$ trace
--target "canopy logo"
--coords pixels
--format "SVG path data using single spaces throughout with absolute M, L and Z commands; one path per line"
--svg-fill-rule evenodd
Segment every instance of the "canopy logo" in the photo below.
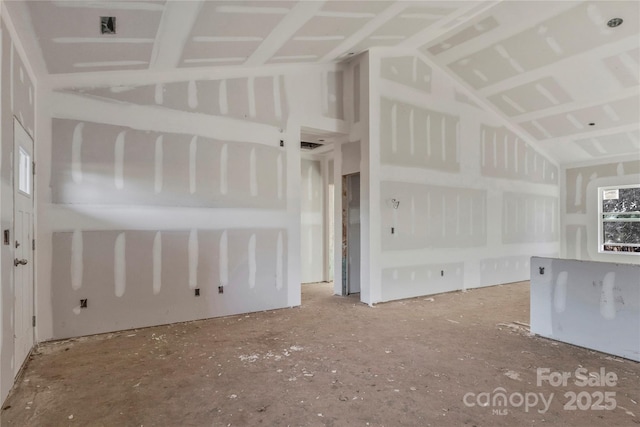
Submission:
M 554 388 L 571 386 L 592 389 L 579 391 L 567 391 L 563 393 L 563 410 L 614 410 L 617 405 L 615 391 L 603 390 L 590 391 L 596 387 L 607 388 L 617 386 L 618 376 L 613 372 L 607 372 L 605 368 L 591 372 L 585 368 L 581 367 L 572 372 L 558 371 L 552 371 L 548 368 L 538 368 L 536 372 L 537 379 L 536 384 L 539 388 L 546 384 Z M 541 414 L 547 413 L 555 397 L 555 393 L 531 392 L 520 392 L 508 393 L 504 387 L 497 387 L 491 392 L 467 392 L 463 397 L 463 402 L 466 407 L 475 407 L 490 408 L 493 415 L 507 415 L 512 408 L 524 408 L 525 413 L 534 410 Z

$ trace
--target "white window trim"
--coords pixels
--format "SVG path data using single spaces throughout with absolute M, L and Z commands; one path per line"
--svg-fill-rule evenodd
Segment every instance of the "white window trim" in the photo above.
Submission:
M 640 184 L 630 184 L 626 185 L 618 185 L 598 187 L 598 216 L 597 220 L 598 230 L 598 253 L 604 254 L 615 255 L 640 256 L 640 252 L 635 252 L 609 251 L 605 250 L 603 223 L 604 223 L 603 217 L 604 213 L 602 209 L 603 201 L 603 195 L 605 191 L 609 190 L 631 188 L 640 188 Z M 640 222 L 640 218 L 636 219 L 630 219 L 630 222 Z

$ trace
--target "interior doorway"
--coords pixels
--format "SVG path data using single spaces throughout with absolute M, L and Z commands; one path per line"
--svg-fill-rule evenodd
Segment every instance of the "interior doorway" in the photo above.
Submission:
M 33 141 L 16 118 L 14 121 L 14 177 L 13 181 L 14 205 L 13 238 L 14 254 L 14 273 L 13 277 L 14 293 L 14 376 L 19 372 L 34 343 L 33 313 L 34 309 L 33 275 L 33 249 L 34 245 L 33 234 L 33 213 L 34 209 L 33 194 Z
M 360 293 L 360 182 L 360 174 L 356 173 L 343 176 L 342 185 L 342 222 L 343 226 L 342 241 L 342 259 L 343 273 L 342 294 L 345 295 Z

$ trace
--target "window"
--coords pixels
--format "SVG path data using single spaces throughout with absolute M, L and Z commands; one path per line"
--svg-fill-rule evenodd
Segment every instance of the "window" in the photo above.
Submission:
M 31 166 L 32 166 L 30 154 L 21 147 L 19 147 L 18 182 L 18 190 L 30 196 L 31 192 L 31 183 L 32 171 Z
M 599 210 L 599 244 L 600 252 L 610 253 L 614 252 L 635 253 L 640 254 L 640 184 L 599 188 L 599 199 L 600 203 Z

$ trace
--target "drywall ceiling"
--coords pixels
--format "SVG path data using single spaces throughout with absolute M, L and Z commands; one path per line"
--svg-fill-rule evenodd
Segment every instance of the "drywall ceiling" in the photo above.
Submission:
M 640 1 L 574 2 L 570 1 L 544 2 L 511 1 L 500 3 L 456 29 L 425 44 L 418 49 L 449 72 L 507 119 L 536 140 L 539 146 L 563 164 L 625 155 L 640 158 L 639 104 L 640 63 Z M 622 25 L 611 29 L 606 22 L 617 17 L 624 19 Z
M 177 70 L 195 67 L 256 66 L 272 64 L 321 63 L 339 61 L 374 47 L 412 47 L 470 89 L 471 95 L 525 133 L 561 164 L 626 156 L 640 157 L 640 77 L 640 1 L 431 1 L 427 0 L 403 1 L 216 1 L 212 0 L 100 1 L 35 1 L 5 0 L 6 8 L 34 64 L 37 76 L 133 70 Z M 116 16 L 116 34 L 103 35 L 99 32 L 101 16 Z M 623 18 L 623 25 L 610 29 L 606 22 L 615 17 Z

